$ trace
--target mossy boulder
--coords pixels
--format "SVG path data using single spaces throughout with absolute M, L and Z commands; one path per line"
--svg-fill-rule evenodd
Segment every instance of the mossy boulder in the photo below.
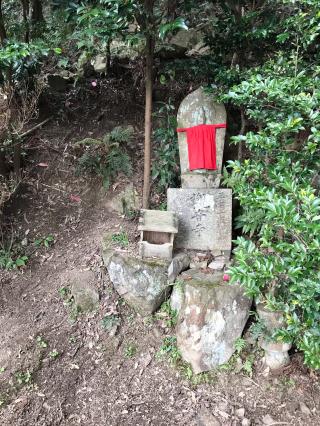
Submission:
M 110 193 L 108 199 L 105 205 L 107 210 L 118 213 L 122 215 L 127 215 L 140 209 L 140 198 L 136 188 L 133 184 L 134 183 L 130 183 L 125 187 L 116 195 L 110 199 Z
M 102 258 L 107 269 L 115 290 L 140 314 L 144 316 L 150 315 L 157 310 L 160 306 L 169 296 L 171 292 L 173 283 L 180 272 L 188 267 L 190 262 L 188 255 L 181 253 L 177 253 L 171 261 L 155 258 L 143 259 L 140 257 L 118 250 L 112 238 L 112 233 L 109 232 L 104 235 L 102 242 Z
M 110 279 L 112 281 L 114 288 L 125 301 L 136 310 L 136 312 L 144 316 L 149 315 L 156 311 L 169 295 L 171 289 L 168 283 L 168 270 L 169 262 L 155 259 L 156 260 L 143 259 L 115 251 L 108 243 L 107 239 L 104 240 L 103 259 L 107 268 Z

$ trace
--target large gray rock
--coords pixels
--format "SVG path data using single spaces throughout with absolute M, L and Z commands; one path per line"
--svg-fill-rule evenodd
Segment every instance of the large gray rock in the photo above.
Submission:
M 178 321 L 176 329 L 177 343 L 184 360 L 190 363 L 195 373 L 207 371 L 227 362 L 235 351 L 234 346 L 236 339 L 240 337 L 248 318 L 251 300 L 244 295 L 241 287 L 225 284 L 222 280 L 222 273 L 208 274 L 197 271 L 187 271 L 179 277 L 179 284 L 175 286 L 171 298 L 171 306 L 178 311 Z
M 115 252 L 110 256 L 105 253 L 104 259 L 107 259 L 107 269 L 111 280 L 115 289 L 126 302 L 142 315 L 149 315 L 156 311 L 169 295 L 168 274 L 167 274 L 169 262 L 160 260 L 142 259 L 125 254 Z
M 169 188 L 167 192 L 168 210 L 176 213 L 179 220 L 179 230 L 175 240 L 175 244 L 177 248 L 204 250 L 213 250 L 223 252 L 228 256 L 231 250 L 232 228 L 232 193 L 230 189 L 195 189 Z
M 109 274 L 110 278 L 116 291 L 139 313 L 143 315 L 149 315 L 157 310 L 158 308 L 168 297 L 171 291 L 171 285 L 179 274 L 179 273 L 188 267 L 190 260 L 187 254 L 181 253 L 175 255 L 171 262 L 159 259 L 143 259 L 136 257 L 124 252 L 119 252 L 114 246 L 111 233 L 106 233 L 103 238 L 102 245 L 102 257 Z
M 92 271 L 81 271 L 75 270 L 70 272 L 67 276 L 67 285 L 70 285 L 72 294 L 74 298 L 74 302 L 78 309 L 82 312 L 91 312 L 97 309 L 99 302 L 99 294 L 96 285 L 96 277 Z M 62 284 L 65 286 L 66 282 Z
M 202 124 L 211 124 L 226 123 L 226 111 L 224 105 L 214 102 L 212 95 L 207 95 L 201 87 L 187 96 L 182 102 L 179 108 L 177 117 L 178 127 L 183 128 L 191 127 Z M 202 169 L 190 171 L 189 168 L 188 149 L 186 133 L 178 133 L 178 138 L 180 159 L 182 188 L 218 188 L 220 184 L 226 128 L 216 129 L 216 158 L 217 170 L 204 170 Z

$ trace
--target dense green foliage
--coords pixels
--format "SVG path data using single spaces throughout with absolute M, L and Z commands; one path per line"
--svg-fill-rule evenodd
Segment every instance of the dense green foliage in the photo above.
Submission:
M 244 143 L 249 152 L 248 158 L 243 161 L 229 161 L 229 174 L 225 173 L 225 183 L 232 188 L 241 205 L 242 213 L 237 219 L 238 226 L 242 228 L 244 235 L 236 240 L 235 263 L 230 271 L 233 282 L 240 281 L 248 293 L 258 301 L 267 303 L 270 309 L 285 311 L 287 326 L 285 330 L 278 330 L 275 337 L 281 340 L 294 342 L 304 353 L 307 364 L 314 368 L 320 368 L 320 208 L 319 188 L 314 185 L 320 165 L 320 118 L 319 111 L 320 89 L 319 48 L 320 18 L 318 1 L 281 2 L 286 5 L 286 19 L 279 20 L 271 29 L 277 46 L 264 64 L 238 71 L 239 82 L 220 98 L 244 109 L 252 130 L 232 139 L 236 143 Z

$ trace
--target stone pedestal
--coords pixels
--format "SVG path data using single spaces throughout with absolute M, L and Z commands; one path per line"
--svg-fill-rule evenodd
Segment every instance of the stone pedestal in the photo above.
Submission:
M 259 317 L 266 329 L 265 333 L 267 336 L 259 341 L 261 347 L 265 352 L 265 363 L 270 369 L 275 370 L 280 369 L 286 366 L 290 363 L 290 358 L 288 352 L 292 347 L 291 343 L 279 342 L 272 341 L 272 334 L 278 329 L 285 327 L 285 323 L 284 312 L 280 311 L 271 311 L 262 303 L 258 303 L 256 307 L 257 312 Z
M 227 362 L 235 351 L 235 342 L 241 335 L 249 315 L 251 300 L 245 296 L 242 287 L 223 283 L 222 273 L 207 274 L 190 270 L 179 276 L 179 283 L 174 288 L 171 298 L 171 306 L 178 311 L 178 321 L 176 329 L 177 343 L 184 360 L 190 363 L 195 373 L 207 371 Z
M 203 124 L 213 124 L 226 123 L 226 111 L 224 105 L 214 102 L 212 95 L 207 95 L 201 87 L 195 91 L 189 94 L 182 102 L 178 111 L 177 120 L 179 128 L 187 128 Z M 218 188 L 220 183 L 226 128 L 216 129 L 216 158 L 217 170 L 197 170 L 189 171 L 188 149 L 186 133 L 178 133 L 178 137 L 180 160 L 182 188 Z
M 270 342 L 263 339 L 259 341 L 261 348 L 265 351 L 265 355 L 264 360 L 266 365 L 272 370 L 277 370 L 282 368 L 290 364 L 290 357 L 288 351 L 291 349 L 292 345 L 288 343 L 274 342 Z
M 174 245 L 178 248 L 201 250 L 208 250 L 216 252 L 220 252 L 228 257 L 231 251 L 232 227 L 232 191 L 229 189 L 197 189 L 169 188 L 167 193 L 168 211 L 172 211 L 178 216 L 179 222 L 179 228 Z

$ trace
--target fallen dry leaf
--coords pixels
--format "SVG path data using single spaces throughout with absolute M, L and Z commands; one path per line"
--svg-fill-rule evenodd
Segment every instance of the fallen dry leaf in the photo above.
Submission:
M 70 200 L 74 202 L 81 202 L 81 198 L 79 196 L 75 195 L 70 194 L 72 195 L 70 195 Z

